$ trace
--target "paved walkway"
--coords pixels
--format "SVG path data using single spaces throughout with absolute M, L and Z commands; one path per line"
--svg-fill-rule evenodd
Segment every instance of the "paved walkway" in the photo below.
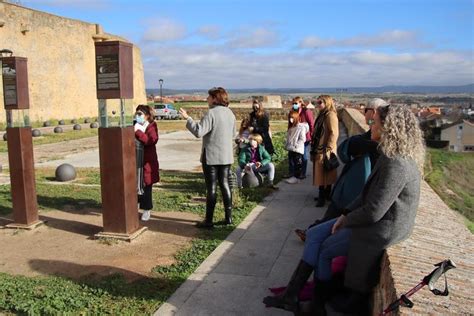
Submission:
M 311 184 L 311 176 L 300 184 L 292 185 L 284 183 L 279 184 L 280 190 L 268 197 L 259 205 L 254 210 L 205 261 L 158 311 L 154 315 L 288 315 L 288 312 L 265 308 L 262 302 L 263 297 L 272 294 L 268 291 L 269 287 L 283 286 L 287 283 L 302 254 L 303 244 L 292 231 L 296 228 L 303 228 L 316 219 L 324 214 L 324 208 L 316 208 L 314 198 L 316 190 Z
M 202 140 L 195 138 L 192 134 L 187 131 L 180 131 L 161 135 L 157 146 L 157 150 L 160 164 L 160 169 L 165 170 L 199 171 L 201 165 L 199 161 L 200 157 Z M 89 167 L 100 168 L 99 157 L 99 150 L 96 149 L 66 156 L 64 159 L 50 161 L 36 164 L 35 167 L 55 167 L 66 162 L 76 167 Z
M 303 244 L 293 232 L 295 228 L 304 228 L 324 214 L 326 208 L 316 208 L 314 198 L 318 189 L 312 186 L 312 176 L 308 171 L 308 178 L 298 184 L 290 185 L 283 181 L 277 185 L 281 189 L 264 199 L 209 257 L 201 265 L 154 315 L 289 315 L 290 313 L 272 308 L 266 308 L 262 302 L 263 297 L 271 294 L 267 288 L 286 285 L 302 255 Z M 345 129 L 340 123 L 340 140 L 347 138 Z M 311 163 L 307 168 L 312 171 Z

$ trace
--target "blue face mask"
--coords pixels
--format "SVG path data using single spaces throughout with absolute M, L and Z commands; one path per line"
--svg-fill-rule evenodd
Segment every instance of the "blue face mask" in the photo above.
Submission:
M 138 116 L 137 114 L 135 117 L 135 121 L 138 123 L 143 125 L 145 121 L 144 116 L 142 115 Z
M 293 106 L 293 110 L 297 111 L 298 109 L 299 111 L 300 105 L 298 103 L 294 103 Z

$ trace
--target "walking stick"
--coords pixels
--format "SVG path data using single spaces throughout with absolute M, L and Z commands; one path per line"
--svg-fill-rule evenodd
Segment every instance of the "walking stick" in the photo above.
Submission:
M 405 307 L 412 308 L 415 304 L 408 298 L 410 297 L 426 285 L 428 285 L 429 289 L 434 295 L 441 296 L 448 296 L 449 292 L 448 287 L 446 274 L 445 274 L 448 270 L 456 268 L 454 262 L 448 259 L 434 265 L 438 267 L 431 272 L 431 273 L 424 277 L 422 281 L 413 288 L 403 295 L 398 299 L 389 305 L 380 315 L 381 316 L 386 315 L 402 306 Z M 444 275 L 445 281 L 445 289 L 442 291 L 436 289 L 434 285 L 436 282 L 442 275 Z

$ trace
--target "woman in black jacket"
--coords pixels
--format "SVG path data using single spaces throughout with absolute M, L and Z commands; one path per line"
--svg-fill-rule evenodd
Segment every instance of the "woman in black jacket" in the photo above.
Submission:
M 270 155 L 274 155 L 274 149 L 269 129 L 270 129 L 269 120 L 270 120 L 269 115 L 264 109 L 262 103 L 257 100 L 253 100 L 253 111 L 249 114 L 250 122 L 250 129 L 251 133 L 258 134 L 262 136 L 263 140 L 263 144 L 266 150 Z

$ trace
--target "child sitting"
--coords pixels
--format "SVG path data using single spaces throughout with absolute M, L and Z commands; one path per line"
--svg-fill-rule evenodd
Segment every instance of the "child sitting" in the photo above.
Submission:
M 271 157 L 262 144 L 263 140 L 262 136 L 258 134 L 251 134 L 249 138 L 249 142 L 250 144 L 241 150 L 238 161 L 239 165 L 236 170 L 238 187 L 242 189 L 242 174 L 245 170 L 245 172 L 263 173 L 267 173 L 268 177 L 268 185 L 270 188 L 277 189 L 277 188 L 273 183 L 275 172 L 275 167 L 271 161 Z
M 241 150 L 246 147 L 249 143 L 250 129 L 250 119 L 248 118 L 244 118 L 241 123 L 238 135 L 236 139 L 235 138 L 235 142 L 238 146 L 237 151 L 237 155 L 240 155 Z
M 290 174 L 290 178 L 286 180 L 287 183 L 292 184 L 298 183 L 300 178 L 302 177 L 303 165 L 303 158 L 305 147 L 304 147 L 306 140 L 306 134 L 309 130 L 309 125 L 306 123 L 299 123 L 299 115 L 297 111 L 291 111 L 288 117 L 288 126 L 286 144 L 285 148 L 288 152 L 289 169 L 295 174 Z

